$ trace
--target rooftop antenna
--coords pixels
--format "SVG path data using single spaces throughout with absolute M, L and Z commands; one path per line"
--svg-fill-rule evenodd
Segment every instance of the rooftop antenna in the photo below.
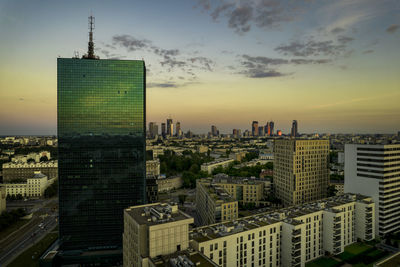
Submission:
M 87 54 L 83 56 L 83 58 L 88 59 L 99 59 L 98 57 L 94 55 L 94 48 L 93 35 L 93 31 L 95 27 L 95 19 L 92 15 L 88 17 L 88 21 L 89 37 L 88 48 L 88 52 Z

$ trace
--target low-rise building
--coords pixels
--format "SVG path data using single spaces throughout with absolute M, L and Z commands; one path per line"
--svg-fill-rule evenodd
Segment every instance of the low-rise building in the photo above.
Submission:
M 235 199 L 240 203 L 245 204 L 253 203 L 257 206 L 259 206 L 261 202 L 265 199 L 264 189 L 265 183 L 259 179 L 254 178 L 234 177 L 230 177 L 226 175 L 215 175 L 212 183 L 221 187 L 225 189 L 227 193 Z
M 154 266 L 155 264 L 151 265 L 152 259 L 188 249 L 189 245 L 189 224 L 193 223 L 194 219 L 186 214 L 179 210 L 177 205 L 155 203 L 139 206 L 134 206 L 124 210 L 123 254 L 123 266 L 142 266 L 140 267 Z
M 183 183 L 182 177 L 178 176 L 174 176 L 172 177 L 164 178 L 160 178 L 160 177 L 157 179 L 158 191 L 160 193 L 170 192 L 172 190 L 178 189 L 182 187 Z
M 156 160 L 147 160 L 146 163 L 146 176 L 151 177 L 158 177 L 160 174 L 160 163 L 159 159 L 154 159 Z
M 39 171 L 45 175 L 50 179 L 57 178 L 58 176 L 58 160 L 42 162 L 35 163 L 11 162 L 3 163 L 3 182 L 6 183 L 16 181 L 25 181 L 30 178 L 35 174 L 35 171 Z
M 49 151 L 41 151 L 36 153 L 34 152 L 30 153 L 26 155 L 14 155 L 13 159 L 12 157 L 12 162 L 17 163 L 26 163 L 29 161 L 27 160 L 32 160 L 38 163 L 42 157 L 46 157 L 48 161 L 49 160 L 51 159 L 51 155 Z
M 231 197 L 223 187 L 213 184 L 212 179 L 208 178 L 203 179 L 196 180 L 196 208 L 200 224 L 203 225 L 212 224 L 220 222 L 224 222 L 238 218 L 238 201 Z
M 342 180 L 330 180 L 330 185 L 335 187 L 334 188 L 336 189 L 336 195 L 340 195 L 344 194 L 344 181 Z
M 15 183 L 4 183 L 3 185 L 6 190 L 6 196 L 20 196 L 30 198 L 42 198 L 47 187 L 53 183 L 56 178 L 50 179 L 39 171 L 35 171 L 33 176 L 25 181 L 27 182 Z
M 243 160 L 241 159 L 244 159 L 247 153 L 246 151 L 240 151 L 236 152 L 232 152 L 229 154 L 229 158 L 232 159 L 236 160 L 234 161 L 239 161 L 239 162 Z
M 234 161 L 234 159 L 221 158 L 214 161 L 202 164 L 201 167 L 201 171 L 204 171 L 210 174 L 215 169 L 219 167 L 225 168 L 229 166 L 229 164 L 233 163 Z

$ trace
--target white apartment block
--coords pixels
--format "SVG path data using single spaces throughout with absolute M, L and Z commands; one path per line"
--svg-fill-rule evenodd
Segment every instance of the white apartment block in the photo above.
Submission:
M 365 195 L 371 196 L 376 205 L 375 214 L 376 219 L 375 230 L 376 235 L 383 236 L 389 233 L 399 231 L 400 229 L 400 144 L 392 145 L 373 145 L 351 144 L 345 144 L 345 178 L 344 191 L 351 193 L 359 193 Z
M 355 242 L 358 238 L 362 240 L 372 240 L 374 236 L 373 220 L 374 216 L 374 204 L 369 197 L 347 194 L 341 196 L 337 196 L 311 203 L 284 209 L 275 212 L 263 213 L 227 222 L 196 228 L 190 233 L 190 246 L 203 254 L 220 266 L 226 267 L 237 266 L 305 266 L 306 262 L 312 261 L 328 252 L 332 254 L 338 254 L 344 252 L 344 247 Z
M 151 266 L 151 259 L 159 256 L 171 254 L 180 251 L 188 249 L 189 245 L 189 224 L 193 223 L 194 219 L 179 210 L 177 205 L 155 203 L 138 206 L 133 206 L 124 210 L 123 254 L 123 266 L 130 267 L 146 267 Z
M 211 162 L 205 163 L 201 165 L 201 171 L 204 171 L 210 174 L 211 174 L 213 170 L 219 167 L 221 167 L 225 168 L 229 166 L 229 164 L 233 163 L 236 160 L 232 159 L 222 158 Z

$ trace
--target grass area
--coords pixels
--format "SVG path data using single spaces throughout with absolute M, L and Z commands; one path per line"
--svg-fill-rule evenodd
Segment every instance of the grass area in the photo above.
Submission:
M 371 246 L 364 244 L 366 243 L 361 243 L 359 242 L 350 245 L 346 247 L 345 248 L 345 252 L 346 252 L 350 253 L 354 255 L 362 253 L 367 250 L 371 248 Z
M 12 262 L 7 266 L 10 267 L 18 267 L 22 266 L 27 267 L 38 267 L 39 265 L 39 259 L 40 257 L 49 247 L 58 237 L 58 233 L 50 233 L 45 236 L 38 242 L 34 245 L 29 248 L 22 253 Z
M 319 267 L 323 266 L 326 267 L 330 267 L 339 266 L 340 262 L 334 259 L 326 257 L 322 257 L 308 263 L 307 262 L 305 266 L 308 267 Z

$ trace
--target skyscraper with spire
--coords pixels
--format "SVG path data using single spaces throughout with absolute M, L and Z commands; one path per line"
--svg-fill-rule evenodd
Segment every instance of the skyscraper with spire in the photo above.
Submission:
M 298 125 L 297 120 L 293 120 L 292 124 L 291 133 L 291 137 L 297 137 L 298 135 Z
M 89 34 L 88 53 L 81 58 L 57 58 L 57 121 L 59 156 L 59 232 L 62 249 L 79 251 L 103 249 L 122 248 L 123 209 L 133 205 L 137 205 L 146 203 L 145 184 L 145 117 L 146 70 L 144 60 L 104 60 L 94 55 L 93 31 L 94 27 L 94 19 L 91 15 L 89 19 Z

